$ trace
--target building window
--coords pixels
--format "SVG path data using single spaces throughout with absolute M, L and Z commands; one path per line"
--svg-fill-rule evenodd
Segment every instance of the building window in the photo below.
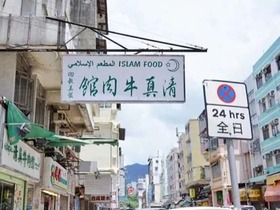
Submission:
M 158 167 L 155 167 L 155 171 L 158 171 Z
M 268 125 L 264 125 L 266 126 L 262 127 L 263 139 L 265 140 L 269 138 L 270 137 L 269 134 L 269 126 Z
M 28 75 L 23 72 L 21 72 L 17 71 L 16 76 L 15 92 L 14 101 L 15 105 L 22 111 L 23 111 L 25 115 L 28 115 L 31 111 L 32 105 L 32 92 L 33 86 L 32 81 L 28 76 Z
M 99 103 L 99 108 L 112 108 L 112 104 L 110 103 Z
M 272 155 L 271 154 L 266 154 L 265 156 L 267 168 L 268 167 L 274 166 L 273 165 Z
M 275 95 L 274 91 L 270 91 L 272 92 L 268 94 L 268 97 L 269 101 L 268 99 L 269 103 L 269 107 L 272 108 L 275 104 Z
M 21 16 L 34 16 L 36 13 L 36 2 L 34 1 L 30 1 L 22 0 L 21 12 Z
M 271 73 L 271 66 L 269 65 L 263 70 L 264 72 L 265 81 L 268 81 L 271 77 L 272 76 Z
M 276 58 L 277 69 L 279 72 L 280 68 L 280 55 Z
M 212 179 L 216 179 L 221 177 L 221 169 L 220 162 L 218 161 L 216 162 L 211 165 Z
M 272 129 L 272 135 L 275 136 L 279 134 L 279 120 L 278 119 L 274 119 L 271 123 Z
M 62 0 L 56 0 L 55 15 L 55 16 L 59 16 L 57 17 L 62 16 L 63 16 L 63 12 L 62 9 L 63 11 L 62 4 Z
M 259 102 L 260 112 L 262 113 L 266 111 L 266 102 L 265 98 L 261 99 Z
M 280 153 L 278 151 L 276 155 L 275 153 L 275 157 L 276 165 L 280 165 Z
M 45 91 L 43 87 L 38 80 L 37 86 L 36 103 L 35 119 L 35 123 L 39 124 L 40 125 L 44 125 L 45 109 Z
M 262 74 L 260 73 L 256 75 L 256 81 L 257 89 L 258 89 L 263 85 L 262 78 Z

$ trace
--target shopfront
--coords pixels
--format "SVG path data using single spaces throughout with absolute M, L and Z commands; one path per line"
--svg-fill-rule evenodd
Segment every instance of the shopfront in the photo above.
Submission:
M 255 188 L 251 188 L 250 190 L 249 188 L 249 193 L 248 193 L 250 204 L 254 206 L 258 209 L 260 209 L 262 204 L 264 203 L 264 200 L 262 194 L 263 196 L 261 189 Z
M 50 157 L 45 157 L 44 160 L 43 186 L 42 188 L 41 199 L 41 206 L 45 210 L 60 210 L 69 209 L 69 202 L 68 183 L 67 170 L 64 168 Z
M 0 167 L 0 210 L 11 209 L 19 210 L 26 209 L 33 209 L 34 201 L 32 198 L 34 197 L 34 187 L 36 183 L 39 183 L 40 175 L 40 154 L 35 150 L 22 141 L 12 145 L 8 142 L 7 137 L 7 132 L 5 128 L 3 131 L 3 148 L 1 151 L 1 163 L 2 167 Z
M 273 209 L 280 208 L 280 174 L 274 174 L 276 175 L 268 176 L 267 179 L 267 184 L 264 196 L 266 202 L 269 202 L 270 209 Z

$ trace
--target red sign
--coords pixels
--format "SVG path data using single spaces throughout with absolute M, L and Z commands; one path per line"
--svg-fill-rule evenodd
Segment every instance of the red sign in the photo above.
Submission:
M 92 198 L 92 201 L 110 201 L 110 196 L 106 195 L 98 195 L 96 196 L 92 196 L 91 200 Z
M 131 185 L 129 188 L 128 186 L 128 193 L 129 195 L 133 195 L 134 193 L 134 189 Z

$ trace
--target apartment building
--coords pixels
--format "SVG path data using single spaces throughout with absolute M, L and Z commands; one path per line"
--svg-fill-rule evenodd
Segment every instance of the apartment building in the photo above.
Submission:
M 265 187 L 265 181 L 266 175 L 264 172 L 264 162 L 263 158 L 261 154 L 260 143 L 260 138 L 258 120 L 258 116 L 259 116 L 257 108 L 257 103 L 255 98 L 255 94 L 256 88 L 253 73 L 245 81 L 247 88 L 247 94 L 251 119 L 253 138 L 251 141 L 248 141 L 249 147 L 249 157 L 250 155 L 249 161 L 243 166 L 246 167 L 246 173 L 249 178 L 248 182 L 242 192 L 241 202 L 246 203 L 251 203 L 256 207 L 260 207 L 263 202 L 263 198 Z M 248 161 L 248 156 L 247 156 L 246 160 Z
M 178 147 L 175 147 L 171 149 L 166 158 L 167 177 L 168 183 L 168 199 L 171 204 L 177 204 L 181 199 L 181 197 L 179 189 L 179 184 L 180 180 L 179 175 L 179 151 Z
M 264 196 L 265 200 L 270 203 L 270 208 L 273 209 L 280 206 L 279 200 L 280 196 L 279 192 L 280 184 L 279 171 L 280 173 L 280 150 L 279 119 L 280 113 L 279 115 L 280 83 L 280 36 L 258 60 L 253 67 L 253 72 L 256 90 L 255 93 L 255 97 L 258 104 L 257 109 L 259 114 L 258 118 L 258 122 L 260 130 L 260 143 L 261 153 L 264 159 L 264 169 L 266 176 L 266 190 Z
M 148 201 L 148 206 L 151 207 L 159 207 L 162 205 L 162 201 L 163 195 L 161 194 L 162 184 L 162 179 L 161 181 L 162 176 L 163 168 L 162 170 L 163 164 L 163 160 L 162 155 L 159 154 L 159 151 L 156 157 L 150 157 L 148 160 L 148 165 L 149 183 L 148 192 L 150 195 Z
M 187 166 L 187 148 L 186 143 L 187 145 L 186 138 L 186 133 L 184 132 L 180 132 L 182 133 L 177 133 L 178 143 L 178 148 L 179 152 L 178 157 L 178 161 L 179 167 L 178 171 L 179 175 L 179 189 L 180 195 L 183 195 L 188 193 L 187 189 L 185 188 L 187 176 L 187 174 L 185 170 L 185 166 Z
M 201 145 L 201 152 L 210 165 L 210 175 L 211 179 L 210 183 L 211 189 L 211 193 L 210 197 L 212 201 L 212 205 L 215 206 L 231 205 L 233 202 L 231 192 L 231 184 L 229 167 L 227 155 L 227 148 L 225 139 L 212 138 L 208 138 L 207 134 L 206 123 L 206 115 L 205 110 L 198 116 L 199 122 L 199 133 Z M 249 152 L 248 142 L 239 140 L 235 140 L 233 144 L 234 144 L 234 151 L 236 162 L 236 166 L 237 170 L 236 173 L 239 185 L 240 191 L 241 201 L 244 197 L 243 192 L 247 182 L 250 176 L 248 174 L 250 170 L 247 165 L 248 162 Z
M 76 49 L 78 54 L 80 49 L 106 49 L 106 41 L 92 30 L 76 25 L 76 23 L 93 26 L 97 28 L 108 29 L 106 0 L 82 1 L 61 1 L 57 0 L 29 1 L 19 1 L 13 0 L 1 2 L 0 11 L 1 33 L 0 38 L 0 66 L 1 82 L 0 95 L 6 97 L 1 99 L 1 125 L 7 124 L 7 128 L 1 126 L 1 138 L 4 139 L 1 152 L 0 183 L 2 187 L 7 189 L 5 193 L 0 194 L 0 204 L 13 209 L 47 208 L 62 209 L 82 209 L 95 208 L 105 201 L 112 202 L 110 208 L 117 207 L 116 193 L 117 189 L 118 160 L 119 154 L 118 145 L 120 126 L 106 115 L 115 116 L 120 105 L 104 104 L 66 103 L 61 101 L 62 58 L 70 49 Z M 97 169 L 91 175 L 98 178 L 102 171 L 113 174 L 113 179 L 110 183 L 111 190 L 109 196 L 86 194 L 89 189 L 87 185 L 79 185 L 78 179 L 81 147 L 87 141 L 79 139 L 90 137 L 93 143 L 97 143 L 104 146 L 103 151 L 106 157 L 101 157 L 101 161 L 94 159 L 86 159 L 93 165 L 89 167 Z M 11 131 L 20 132 L 21 137 L 18 142 L 9 143 L 15 139 L 11 135 Z M 11 115 L 18 112 L 18 117 L 8 121 L 5 116 Z M 101 152 L 100 149 L 93 148 L 90 153 L 91 155 L 95 150 Z M 98 137 L 97 129 L 104 137 Z M 62 22 L 66 19 L 73 24 Z M 106 150 L 111 150 L 107 155 Z M 48 20 L 46 16 L 53 18 Z M 96 125 L 93 121 L 99 121 Z M 109 163 L 103 166 L 103 162 Z
M 185 124 L 186 144 L 186 165 L 184 165 L 185 174 L 186 174 L 185 184 L 185 188 L 189 193 L 189 197 L 191 198 L 192 202 L 199 206 L 205 205 L 209 205 L 209 196 L 207 192 L 206 187 L 209 185 L 210 179 L 209 163 L 205 160 L 203 155 L 202 155 L 200 150 L 201 146 L 199 135 L 199 121 L 196 119 L 191 119 Z

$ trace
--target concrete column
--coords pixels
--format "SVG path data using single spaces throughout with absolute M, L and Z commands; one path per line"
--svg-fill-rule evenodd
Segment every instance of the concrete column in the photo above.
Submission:
M 1 52 L 0 55 L 0 81 L 1 87 L 0 92 L 0 96 L 4 96 L 8 99 L 12 101 L 14 100 L 15 80 L 16 74 L 17 54 L 16 52 Z

